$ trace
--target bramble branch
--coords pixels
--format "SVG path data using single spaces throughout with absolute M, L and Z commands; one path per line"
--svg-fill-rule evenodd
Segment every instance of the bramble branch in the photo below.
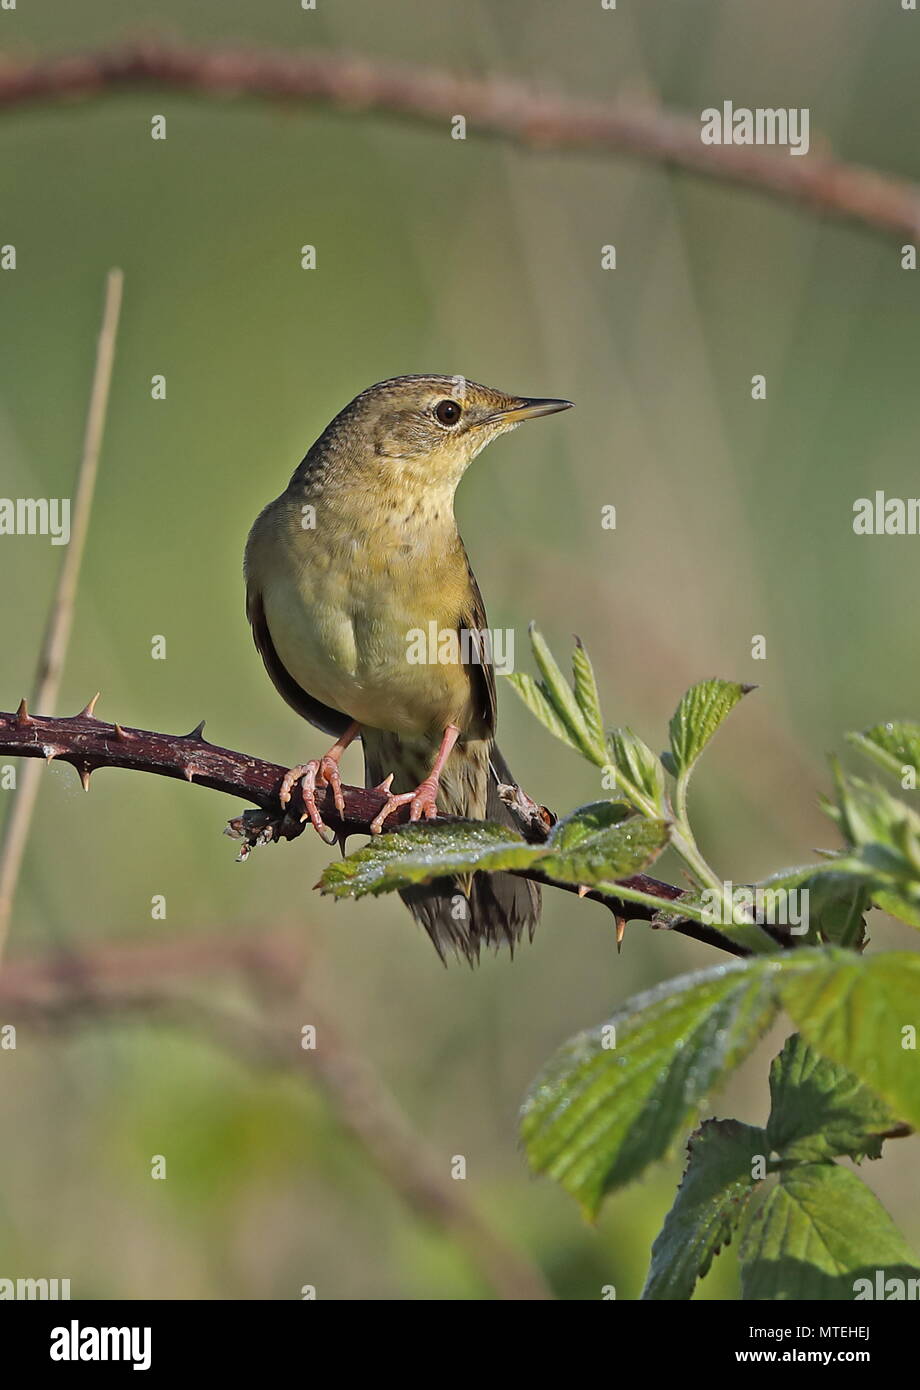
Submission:
M 97 696 L 74 717 L 31 716 L 23 700 L 15 713 L 0 712 L 0 755 L 62 761 L 73 766 L 88 790 L 92 773 L 102 767 L 124 768 L 191 782 L 253 803 L 259 809 L 245 812 L 230 821 L 226 831 L 243 842 L 241 858 L 257 845 L 299 836 L 305 828 L 296 798 L 286 810 L 279 805 L 279 790 L 287 768 L 209 743 L 203 736 L 204 720 L 188 734 L 177 736 L 106 723 L 94 717 Z M 342 842 L 351 834 L 370 835 L 370 824 L 386 802 L 385 794 L 374 790 L 343 785 L 345 812 L 340 817 L 328 788 L 316 797 L 323 820 Z M 672 918 L 666 928 L 739 956 L 748 952 L 712 928 L 684 919 Z M 626 920 L 653 920 L 655 910 L 641 903 L 626 904 L 614 896 L 593 890 L 582 895 L 612 910 L 619 924 Z M 681 890 L 644 874 L 622 880 L 623 884 L 660 897 L 663 909 L 682 899 Z M 518 870 L 523 877 L 577 894 L 578 886 L 554 880 L 536 870 Z M 545 838 L 546 830 L 535 823 L 529 828 L 522 820 L 522 831 L 531 841 Z M 408 821 L 409 806 L 401 806 L 387 824 L 395 827 Z
M 252 802 L 266 814 L 246 813 L 246 825 L 252 827 L 253 843 L 271 840 L 296 838 L 304 830 L 298 807 L 285 814 L 277 797 L 287 768 L 209 743 L 203 736 L 204 720 L 188 734 L 177 736 L 106 723 L 94 717 L 97 696 L 78 714 L 69 718 L 53 718 L 30 715 L 23 700 L 15 714 L 0 712 L 0 753 L 62 761 L 75 767 L 86 790 L 92 773 L 102 767 L 119 767 L 192 782 Z M 350 786 L 346 791 L 345 817 L 339 817 L 331 797 L 317 797 L 325 822 L 342 837 L 356 833 L 370 834 L 370 822 L 387 801 L 383 793 Z M 400 807 L 391 820 L 395 825 L 408 819 L 408 807 Z
M 702 144 L 699 120 L 660 108 L 650 101 L 624 96 L 612 101 L 575 99 L 505 77 L 475 78 L 436 70 L 387 64 L 341 53 L 311 51 L 299 54 L 246 48 L 181 46 L 148 41 L 107 50 L 20 62 L 8 60 L 0 67 L 0 108 L 14 109 L 27 104 L 100 98 L 113 93 L 155 87 L 211 99 L 252 98 L 289 104 L 324 106 L 355 114 L 375 113 L 445 128 L 457 113 L 466 117 L 469 134 L 499 137 L 531 148 L 619 154 L 717 179 L 880 230 L 915 236 L 920 228 L 920 187 L 909 181 L 837 159 L 821 147 L 798 159 L 763 147 Z

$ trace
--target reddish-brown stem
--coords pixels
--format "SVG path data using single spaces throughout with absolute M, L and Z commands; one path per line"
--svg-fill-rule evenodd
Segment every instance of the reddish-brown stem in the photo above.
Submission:
M 258 809 L 243 813 L 229 821 L 228 832 L 243 842 L 242 854 L 255 845 L 296 837 L 303 833 L 302 808 L 297 792 L 288 808 L 281 809 L 279 793 L 287 768 L 207 742 L 203 737 L 204 721 L 187 735 L 170 735 L 100 721 L 88 707 L 73 717 L 59 718 L 29 715 L 24 700 L 16 713 L 0 712 L 0 756 L 42 757 L 74 765 L 86 788 L 92 773 L 103 767 L 119 767 L 187 781 L 252 802 Z M 344 813 L 338 813 L 331 788 L 317 792 L 317 803 L 324 822 L 344 841 L 351 834 L 369 835 L 371 823 L 386 803 L 386 792 L 343 785 Z M 748 952 L 710 927 L 675 917 L 667 922 L 668 928 L 739 956 Z M 583 895 L 608 907 L 618 918 L 651 921 L 657 914 L 645 904 L 625 903 L 609 894 L 593 891 Z M 644 874 L 622 880 L 624 884 L 661 898 L 662 910 L 681 899 L 681 890 Z M 565 891 L 578 892 L 577 886 L 552 880 L 536 870 L 520 870 L 521 875 Z M 394 809 L 387 826 L 404 824 L 410 816 L 409 804 Z M 547 831 L 534 828 L 527 838 L 542 839 Z
M 572 97 L 501 76 L 482 78 L 392 64 L 342 53 L 315 51 L 296 53 L 246 47 L 206 47 L 149 42 L 98 51 L 17 62 L 7 59 L 0 68 L 0 108 L 14 109 L 27 104 L 99 99 L 109 94 L 153 87 L 211 99 L 253 98 L 292 105 L 331 107 L 347 113 L 387 115 L 447 130 L 456 114 L 465 116 L 469 135 L 498 137 L 532 148 L 623 155 L 717 179 L 880 230 L 915 237 L 920 227 L 920 189 L 908 180 L 842 161 L 816 142 L 807 156 L 796 158 L 767 147 L 702 144 L 700 116 L 664 111 L 650 99 L 624 95 L 612 101 Z

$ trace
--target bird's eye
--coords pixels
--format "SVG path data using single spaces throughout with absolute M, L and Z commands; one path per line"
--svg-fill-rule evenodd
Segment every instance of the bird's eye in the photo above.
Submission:
M 461 407 L 457 402 L 451 399 L 446 399 L 440 401 L 435 408 L 435 416 L 441 424 L 450 426 L 454 424 L 459 420 L 461 413 Z

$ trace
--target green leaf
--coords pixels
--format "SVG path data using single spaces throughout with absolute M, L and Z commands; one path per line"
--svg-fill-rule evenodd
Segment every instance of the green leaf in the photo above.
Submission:
M 573 658 L 574 693 L 593 747 L 603 753 L 605 748 L 604 723 L 599 694 L 592 664 L 580 639 L 576 637 Z
M 718 679 L 710 679 L 695 684 L 683 696 L 670 722 L 671 763 L 670 768 L 677 776 L 688 775 L 705 747 L 726 717 L 743 696 L 756 687 Z
M 557 712 L 544 685 L 535 681 L 529 674 L 521 672 L 510 673 L 506 678 L 534 715 L 558 738 L 578 753 L 582 752 L 580 745 L 571 735 L 566 724 Z
M 477 870 L 525 868 L 547 852 L 543 845 L 531 846 L 513 830 L 486 822 L 461 821 L 447 824 L 406 826 L 395 832 L 375 837 L 370 844 L 341 860 L 330 863 L 321 875 L 320 886 L 323 892 L 338 897 L 357 897 L 391 891 L 442 876 Z
M 863 949 L 868 939 L 865 915 L 871 907 L 871 891 L 865 883 L 854 882 L 853 876 L 845 872 L 821 871 L 806 879 L 801 887 L 809 892 L 808 916 L 811 936 L 818 940 L 859 950 Z
M 873 906 L 886 913 L 916 928 L 920 928 L 920 906 L 897 891 L 874 890 L 868 893 Z
M 920 1127 L 920 1056 L 915 1045 L 920 1018 L 920 955 L 904 952 L 886 952 L 866 958 L 834 948 L 820 955 L 809 952 L 807 958 L 797 961 L 793 952 L 778 978 L 778 990 L 783 1004 L 805 1040 L 824 1057 L 843 1066 L 889 1105 L 897 1119 Z
M 550 876 L 568 882 L 593 886 L 637 874 L 653 862 L 668 844 L 669 826 L 663 821 L 635 816 L 627 805 L 607 801 L 589 804 L 557 823 L 551 833 L 538 867 Z
M 774 1017 L 776 957 L 765 957 L 726 965 L 681 978 L 632 1000 L 605 1025 L 577 1036 L 558 1052 L 531 1088 L 522 1112 L 521 1134 L 531 1167 L 554 1178 L 593 1215 L 605 1193 L 633 1179 L 651 1162 L 664 1156 L 713 1088 L 746 1056 Z
M 911 1252 L 881 1204 L 856 1174 L 834 1163 L 797 1165 L 780 1173 L 778 1183 L 767 1192 L 760 1190 L 747 1208 L 739 1250 L 743 1300 L 852 1300 L 860 1293 L 859 1279 L 875 1280 L 877 1271 L 907 1279 L 920 1274 Z
M 835 765 L 838 805 L 824 807 L 840 827 L 852 849 L 848 862 L 864 873 L 874 901 L 883 902 L 886 911 L 914 925 L 920 925 L 920 815 L 881 786 L 855 777 L 847 777 Z
M 609 758 L 619 775 L 618 780 L 623 794 L 629 796 L 630 786 L 635 788 L 660 816 L 665 813 L 664 778 L 661 761 L 642 739 L 628 728 L 618 728 L 608 732 L 607 743 Z
M 636 815 L 628 804 L 605 799 L 585 804 L 557 822 L 550 832 L 548 841 L 558 853 L 572 851 L 598 834 L 620 825 Z
M 363 848 L 326 866 L 319 883 L 323 892 L 338 897 L 359 897 L 393 891 L 437 878 L 481 871 L 536 868 L 563 882 L 595 886 L 638 873 L 655 859 L 668 842 L 668 827 L 664 822 L 636 817 L 627 806 L 609 801 L 586 805 L 555 825 L 546 843 L 529 844 L 515 830 L 488 822 L 464 821 L 432 825 L 414 824 L 375 838 Z
M 806 1044 L 800 1035 L 793 1034 L 771 1066 L 770 1085 L 772 1107 L 766 1133 L 770 1150 L 777 1150 L 784 1159 L 823 1160 L 842 1155 L 858 1160 L 864 1157 L 877 1158 L 881 1153 L 884 1135 L 896 1126 L 897 1118 L 877 1095 L 866 1087 L 844 1067 L 821 1056 Z
M 845 860 L 836 860 L 827 865 L 809 865 L 777 872 L 753 886 L 763 894 L 786 892 L 786 917 L 790 922 L 793 917 L 801 919 L 793 925 L 793 933 L 802 943 L 815 944 L 828 943 L 856 948 L 862 947 L 867 939 L 864 915 L 871 905 L 871 894 L 864 866 Z
M 909 769 L 913 769 L 915 785 L 920 768 L 920 724 L 906 721 L 889 721 L 857 733 L 847 734 L 847 740 L 883 768 L 892 773 L 903 783 L 904 774 Z
M 855 848 L 878 851 L 868 860 L 879 868 L 900 871 L 905 855 L 912 851 L 917 857 L 914 869 L 920 866 L 920 851 L 917 846 L 920 835 L 920 815 L 880 785 L 852 776 L 846 776 L 836 768 L 839 809 L 834 816 L 843 830 L 849 843 Z
M 531 642 L 535 660 L 543 678 L 541 688 L 567 731 L 570 741 L 591 761 L 600 766 L 607 764 L 603 740 L 598 744 L 593 738 L 578 701 L 545 641 L 535 625 L 531 623 L 530 632 Z
M 756 1184 L 752 1176 L 755 1159 L 768 1159 L 769 1147 L 764 1130 L 732 1120 L 706 1120 L 688 1142 L 688 1164 L 674 1203 L 653 1246 L 650 1268 L 641 1297 L 647 1300 L 685 1300 L 691 1297 L 697 1280 L 706 1274 L 715 1255 L 730 1242 Z

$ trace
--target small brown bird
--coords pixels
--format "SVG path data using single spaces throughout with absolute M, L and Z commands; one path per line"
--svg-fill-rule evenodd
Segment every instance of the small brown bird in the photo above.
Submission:
M 364 745 L 366 784 L 388 791 L 388 801 L 371 828 L 379 834 L 393 808 L 408 803 L 412 821 L 442 813 L 512 823 L 496 786 L 514 781 L 495 743 L 496 701 L 494 670 L 489 659 L 486 611 L 454 519 L 453 494 L 468 465 L 486 445 L 524 420 L 570 408 L 570 401 L 509 396 L 459 377 L 403 376 L 378 383 L 362 392 L 334 418 L 295 471 L 285 491 L 262 511 L 248 537 L 245 559 L 248 615 L 257 648 L 279 693 L 305 719 L 337 740 L 324 756 L 290 770 L 281 792 L 285 804 L 299 782 L 306 814 L 320 834 L 325 830 L 316 802 L 316 790 L 331 786 L 338 809 L 344 809 L 338 760 L 357 736 Z M 539 889 L 529 881 L 501 873 L 435 881 L 404 892 L 402 897 L 427 931 L 443 960 L 447 947 L 475 961 L 481 945 L 513 944 L 525 928 L 531 935 L 540 911 Z M 444 646 L 421 662 L 409 652 L 419 633 L 456 634 L 453 659 L 444 660 Z

